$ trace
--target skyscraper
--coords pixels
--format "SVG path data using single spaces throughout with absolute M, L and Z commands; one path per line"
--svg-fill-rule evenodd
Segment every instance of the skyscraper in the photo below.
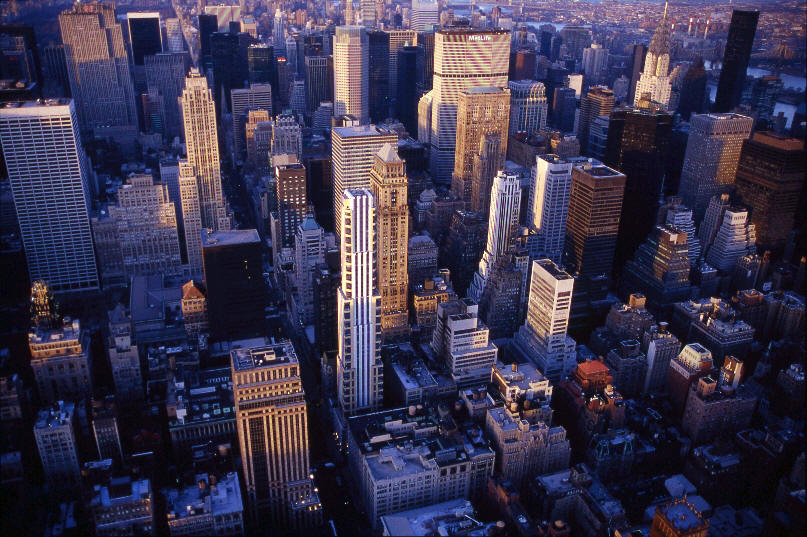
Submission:
M 201 240 L 202 221 L 199 191 L 199 180 L 194 166 L 186 160 L 179 160 L 178 165 L 178 177 L 181 215 L 183 224 L 185 253 L 184 259 L 188 265 L 189 276 L 201 277 L 203 270 L 202 263 Z
M 437 0 L 413 0 L 410 15 L 410 28 L 417 31 L 432 31 L 435 25 L 439 25 L 439 4 Z
M 709 265 L 719 270 L 732 272 L 737 263 L 738 259 L 745 255 L 756 252 L 755 244 L 756 240 L 754 225 L 749 223 L 748 211 L 741 207 L 730 207 L 724 212 L 722 223 L 716 232 L 714 240 L 708 249 L 705 258 Z
M 185 85 L 185 80 L 189 63 L 189 55 L 185 52 L 168 52 L 144 56 L 144 68 L 147 87 L 157 89 L 162 97 L 164 109 L 165 122 L 164 127 L 164 137 L 171 142 L 176 137 L 184 138 L 184 133 L 181 110 L 179 100 Z
M 337 392 L 342 409 L 347 415 L 366 409 L 379 409 L 383 400 L 383 365 L 380 354 L 381 336 L 381 297 L 378 292 L 375 221 L 376 207 L 374 196 L 366 189 L 343 191 L 340 223 L 341 231 L 341 261 L 342 283 L 337 296 L 339 318 L 338 323 Z
M 635 98 L 635 92 L 637 84 L 640 78 L 647 52 L 647 45 L 638 44 L 633 45 L 632 54 L 632 63 L 630 83 L 629 92 L 627 100 L 628 103 L 633 103 Z
M 461 93 L 475 87 L 490 87 L 503 88 L 507 86 L 510 44 L 510 32 L 503 30 L 478 30 L 466 28 L 452 28 L 436 31 L 435 38 L 431 125 L 431 155 L 430 160 L 431 174 L 435 182 L 446 184 L 450 181 L 456 141 L 457 104 Z
M 617 269 L 632 256 L 637 247 L 645 240 L 655 225 L 655 220 L 659 200 L 663 198 L 663 186 L 665 175 L 665 158 L 669 154 L 672 135 L 673 115 L 659 108 L 642 109 L 625 107 L 616 110 L 611 114 L 606 149 L 605 164 L 627 175 L 617 251 Z
M 233 132 L 234 144 L 237 158 L 241 160 L 246 151 L 245 130 L 245 126 L 248 110 L 253 109 L 259 109 L 266 110 L 271 117 L 272 113 L 272 88 L 270 84 L 266 83 L 250 83 L 248 88 L 236 89 L 231 89 L 231 109 L 233 121 Z
M 658 103 L 667 108 L 670 102 L 671 88 L 671 82 L 669 77 L 670 43 L 672 31 L 672 25 L 667 16 L 667 4 L 665 4 L 663 16 L 654 33 L 644 61 L 644 66 L 634 92 L 633 104 L 636 105 L 645 94 L 649 94 L 650 100 Z
M 334 116 L 350 115 L 356 118 L 362 124 L 367 124 L 369 120 L 369 44 L 366 30 L 359 26 L 341 26 L 336 28 L 333 45 L 334 51 Z
M 322 56 L 305 56 L 305 82 L 307 115 L 311 118 L 322 102 L 330 100 L 332 91 L 332 80 L 328 80 L 332 66 L 329 66 L 330 61 L 328 56 L 320 55 Z
M 418 124 L 417 111 L 419 94 L 416 85 L 411 82 L 417 80 L 418 72 L 417 66 L 420 49 L 416 46 L 403 46 L 398 52 L 397 67 L 397 73 L 390 73 L 397 78 L 397 87 L 396 102 L 397 116 L 411 137 L 416 138 L 418 131 Z
M 537 240 L 530 257 L 540 256 L 549 258 L 556 263 L 561 262 L 566 236 L 566 227 L 571 186 L 573 161 L 561 158 L 552 154 L 536 156 L 536 164 L 533 170 L 528 201 L 527 226 L 537 233 Z
M 703 113 L 706 105 L 706 96 L 707 76 L 702 58 L 698 58 L 695 63 L 689 66 L 683 80 L 680 91 L 679 98 L 678 111 L 683 119 L 688 121 L 691 115 Z
M 476 269 L 485 247 L 488 228 L 488 222 L 476 213 L 468 211 L 452 209 L 450 216 L 449 231 L 440 253 L 441 266 L 447 266 L 450 270 L 451 282 L 454 289 L 460 296 L 464 296 L 473 280 Z
M 290 248 L 294 247 L 296 231 L 299 225 L 305 217 L 307 206 L 306 183 L 306 170 L 295 154 L 283 154 L 273 157 L 274 172 L 276 187 L 277 208 L 280 230 L 279 244 L 272 246 L 276 248 Z
M 544 376 L 555 382 L 570 374 L 576 364 L 576 343 L 567 333 L 574 279 L 549 259 L 539 259 L 532 262 L 531 278 L 526 322 L 515 335 L 515 343 L 519 350 L 533 362 Z
M 202 227 L 214 229 L 229 229 L 230 224 L 226 209 L 221 182 L 221 172 L 215 109 L 212 93 L 208 86 L 206 78 L 196 69 L 192 69 L 186 78 L 181 100 L 188 163 L 193 165 L 199 181 L 199 201 Z
M 494 175 L 503 167 L 506 152 L 509 122 L 510 96 L 509 90 L 492 87 L 477 87 L 461 93 L 458 99 L 456 131 L 456 150 L 454 156 L 454 171 L 452 179 L 452 190 L 455 195 L 469 204 L 474 211 L 486 215 L 489 209 L 490 189 Z M 482 153 L 483 148 L 482 139 L 486 134 L 488 139 L 496 138 L 497 142 L 492 154 L 486 156 L 493 160 L 490 166 L 477 176 L 477 181 L 474 185 L 474 158 Z
M 573 167 L 567 224 L 567 242 L 566 251 L 568 255 L 566 265 L 572 272 L 584 277 L 611 273 L 613 263 L 626 180 L 625 175 L 600 163 L 590 161 Z
M 342 233 L 338 224 L 341 220 L 340 213 L 343 205 L 342 194 L 349 189 L 370 188 L 370 171 L 375 161 L 375 156 L 382 147 L 388 143 L 397 147 L 397 135 L 372 125 L 366 125 L 359 127 L 338 127 L 332 129 L 333 201 L 333 217 L 336 224 L 337 234 Z
M 729 112 L 739 105 L 746 79 L 746 73 L 751 54 L 756 29 L 759 17 L 759 11 L 751 11 L 733 10 L 722 65 L 713 111 L 717 113 L 724 113 Z
M 554 94 L 552 104 L 552 125 L 564 133 L 571 133 L 574 131 L 575 119 L 577 108 L 577 103 L 576 92 L 573 88 L 567 87 L 559 87 L 554 89 Z
M 753 124 L 753 118 L 737 114 L 704 114 L 691 116 L 689 133 L 679 187 L 679 194 L 686 205 L 693 210 L 693 216 L 696 222 L 700 222 L 704 215 L 707 206 L 712 196 L 727 192 L 734 183 L 743 143 L 750 135 Z
M 750 208 L 751 223 L 755 226 L 758 246 L 759 250 L 781 250 L 785 245 L 793 225 L 799 201 L 800 192 L 805 182 L 805 145 L 803 140 L 789 138 L 770 132 L 757 132 L 743 144 L 735 182 L 736 192 L 742 203 Z
M 52 407 L 46 408 L 39 411 L 33 430 L 47 483 L 56 491 L 61 492 L 79 488 L 81 482 L 81 477 L 76 436 L 76 424 L 75 403 L 60 401 Z
M 613 91 L 604 86 L 594 86 L 589 89 L 585 96 L 581 99 L 580 112 L 577 135 L 581 148 L 582 155 L 589 155 L 588 144 L 589 133 L 590 127 L 595 118 L 602 116 L 610 116 L 613 109 L 615 100 Z
M 166 41 L 165 52 L 181 52 L 185 50 L 185 40 L 182 31 L 182 26 L 179 18 L 167 18 L 165 22 L 166 34 Z
M 6 103 L 0 106 L 0 141 L 10 182 L 29 273 L 30 281 L 43 280 L 56 292 L 98 289 L 99 282 L 89 217 L 89 204 L 88 164 L 80 139 L 75 107 L 72 100 L 61 99 L 42 102 Z
M 253 521 L 257 522 L 268 515 L 274 525 L 291 529 L 302 529 L 316 526 L 321 520 L 321 505 L 309 474 L 308 428 L 305 395 L 302 384 L 299 360 L 290 341 L 286 340 L 279 343 L 269 343 L 261 339 L 245 340 L 230 352 L 232 382 L 239 444 L 244 465 L 245 484 Z
M 390 78 L 394 73 L 389 70 L 390 52 L 390 34 L 382 30 L 376 30 L 367 31 L 368 49 L 368 90 L 367 97 L 370 122 L 379 123 L 383 122 L 389 114 L 390 95 Z
M 243 337 L 252 337 L 262 333 L 264 328 L 264 284 L 261 276 L 262 268 L 261 239 L 255 229 L 220 231 L 203 230 L 199 232 L 202 238 L 202 257 L 207 298 L 208 314 L 212 337 L 221 340 L 232 340 Z
M 98 137 L 111 137 L 120 143 L 126 151 L 133 151 L 133 144 L 138 132 L 138 124 L 134 88 L 126 49 L 120 24 L 116 21 L 114 3 L 84 3 L 76 2 L 71 10 L 62 12 L 59 16 L 60 32 L 63 40 L 70 87 L 81 129 L 91 131 Z
M 509 134 L 520 132 L 534 133 L 546 126 L 548 110 L 547 98 L 544 84 L 533 80 L 518 80 L 508 82 L 511 97 L 510 108 L 510 115 Z
M 376 0 L 359 0 L 360 8 L 360 13 L 362 24 L 366 27 L 372 27 L 376 26 Z
M 389 79 L 389 93 L 390 99 L 396 99 L 398 90 L 398 52 L 405 46 L 417 46 L 417 32 L 414 30 L 385 30 L 389 37 L 389 61 L 388 65 Z M 413 79 L 409 81 L 410 84 L 417 79 Z
M 198 17 L 199 37 L 201 58 L 199 58 L 203 65 L 209 64 L 212 60 L 211 53 L 211 35 L 218 31 L 218 23 L 217 16 L 214 14 L 199 13 Z
M 317 319 L 314 309 L 314 278 L 317 271 L 317 266 L 325 262 L 326 246 L 324 229 L 316 221 L 313 215 L 308 214 L 300 223 L 297 228 L 295 237 L 294 280 L 296 291 L 294 296 L 295 302 L 295 309 L 298 321 L 304 326 L 313 324 Z
M 518 176 L 500 171 L 494 179 L 490 196 L 490 210 L 486 248 L 479 263 L 479 268 L 468 292 L 468 297 L 478 302 L 481 298 L 487 284 L 488 279 L 499 257 L 505 254 L 510 248 L 518 227 L 521 198 L 521 190 Z
M 370 174 L 371 189 L 376 201 L 376 218 L 378 277 L 378 289 L 381 296 L 381 323 L 382 337 L 386 340 L 405 334 L 408 330 L 408 314 L 407 310 L 408 294 L 408 239 L 409 219 L 407 199 L 407 178 L 404 163 L 393 146 L 387 142 L 375 156 L 375 162 Z
M 132 64 L 136 67 L 143 66 L 145 56 L 157 54 L 163 51 L 159 12 L 128 12 L 126 16 Z

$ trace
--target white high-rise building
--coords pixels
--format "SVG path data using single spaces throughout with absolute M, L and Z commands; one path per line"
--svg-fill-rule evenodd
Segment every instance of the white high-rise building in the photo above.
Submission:
M 531 257 L 541 256 L 547 257 L 556 263 L 561 262 L 566 236 L 566 224 L 571 187 L 573 162 L 555 155 L 548 154 L 536 156 L 536 164 L 533 168 L 529 194 L 527 223 L 529 228 L 537 234 L 536 239 L 531 247 Z
M 506 88 L 508 80 L 510 45 L 510 31 L 498 29 L 479 30 L 467 28 L 453 28 L 435 32 L 434 67 L 430 142 L 431 146 L 430 168 L 433 181 L 448 185 L 451 181 L 455 158 L 457 110 L 460 94 L 476 87 L 491 87 Z
M 359 0 L 360 8 L 360 12 L 362 24 L 366 27 L 376 27 L 376 0 Z
M 607 69 L 609 55 L 608 50 L 599 44 L 593 43 L 591 47 L 583 49 L 582 65 L 584 74 L 590 82 L 596 83 Z
M 576 364 L 576 342 L 567 335 L 574 279 L 549 259 L 539 259 L 532 262 L 530 291 L 526 322 L 518 331 L 514 340 L 521 352 L 534 363 L 543 374 L 554 383 L 572 372 Z
M 351 115 L 362 124 L 367 124 L 369 120 L 369 45 L 368 38 L 365 28 L 360 26 L 338 26 L 333 40 L 334 84 L 334 116 Z
M 687 247 L 690 264 L 694 265 L 700 257 L 702 252 L 702 248 L 701 243 L 695 232 L 695 224 L 692 215 L 692 210 L 682 204 L 681 198 L 676 196 L 672 196 L 660 207 L 657 222 L 658 225 L 664 225 L 674 227 L 687 233 Z
M 212 92 L 208 87 L 207 79 L 196 69 L 191 70 L 185 81 L 185 88 L 182 93 L 181 100 L 188 162 L 193 165 L 198 178 L 199 202 L 203 227 L 214 230 L 227 230 L 231 227 L 221 186 L 221 170 L 215 108 Z
M 343 206 L 340 212 L 341 244 L 341 286 L 337 293 L 338 315 L 337 391 L 343 411 L 348 415 L 360 410 L 379 408 L 383 400 L 383 366 L 380 353 L 381 339 L 381 297 L 378 291 L 376 277 L 377 269 L 375 225 L 375 198 L 368 189 L 346 190 L 342 195 Z
M 340 221 L 340 212 L 343 205 L 342 195 L 346 190 L 370 188 L 370 172 L 374 164 L 376 155 L 383 146 L 387 144 L 397 147 L 397 134 L 372 125 L 332 128 L 332 143 L 333 203 L 333 215 L 335 223 Z M 337 225 L 337 232 L 341 233 Z
M 439 26 L 440 20 L 439 4 L 437 0 L 412 0 L 410 28 L 418 32 L 425 31 L 432 31 L 435 26 Z
M 722 224 L 724 215 L 731 205 L 730 200 L 730 196 L 727 192 L 712 197 L 705 212 L 703 219 L 700 223 L 698 230 L 698 235 L 703 251 L 704 258 L 714 241 L 716 235 Z
M 166 34 L 167 38 L 167 52 L 182 52 L 185 47 L 185 43 L 180 20 L 177 18 L 167 18 L 165 21 Z
M 690 116 L 690 130 L 680 180 L 679 193 L 685 205 L 692 209 L 695 221 L 700 222 L 703 218 L 707 207 L 712 196 L 728 192 L 735 181 L 740 156 L 744 141 L 749 138 L 754 121 L 751 117 L 730 113 L 726 114 L 702 114 Z
M 280 52 L 285 54 L 285 33 L 283 13 L 278 6 L 274 15 L 273 28 L 272 34 L 273 38 L 274 50 L 276 54 Z
M 314 322 L 313 283 L 313 275 L 318 264 L 325 262 L 326 243 L 324 230 L 316 221 L 313 215 L 309 214 L 302 221 L 297 228 L 295 236 L 295 281 L 296 293 L 294 297 L 298 321 L 303 325 L 308 325 Z
M 548 107 L 545 88 L 543 83 L 532 80 L 520 80 L 508 82 L 511 100 L 509 133 L 522 132 L 533 133 L 546 127 Z
M 715 236 L 713 244 L 709 248 L 706 258 L 707 263 L 718 270 L 727 271 L 732 271 L 736 265 L 739 258 L 745 255 L 756 253 L 756 237 L 754 224 L 750 223 L 747 209 L 734 207 L 726 210 L 724 214 L 722 223 Z
M 637 105 L 645 94 L 649 94 L 651 100 L 661 104 L 666 108 L 669 107 L 672 86 L 669 75 L 670 45 L 672 30 L 672 24 L 667 17 L 667 5 L 665 2 L 664 14 L 655 31 L 645 58 L 644 65 L 635 89 L 634 105 Z
M 89 197 L 89 167 L 80 139 L 73 100 L 60 99 L 41 102 L 7 103 L 0 104 L 0 137 L 20 229 L 30 281 L 43 280 L 56 292 L 98 289 L 99 281 L 88 210 Z
M 202 225 L 198 183 L 198 178 L 194 166 L 187 161 L 183 160 L 178 162 L 179 170 L 179 179 L 180 202 L 184 228 L 184 233 L 186 253 L 188 268 L 187 272 L 189 277 L 199 277 L 203 274 L 201 233 Z
M 250 84 L 249 88 L 231 89 L 231 107 L 233 122 L 233 128 L 234 148 L 238 159 L 242 158 L 246 151 L 245 130 L 245 126 L 247 118 L 247 113 L 249 109 L 255 109 L 266 110 L 271 117 L 272 113 L 272 89 L 270 84 Z
M 468 292 L 468 297 L 479 302 L 487 285 L 487 281 L 499 257 L 505 254 L 510 247 L 518 229 L 521 198 L 521 190 L 519 177 L 515 174 L 509 174 L 501 170 L 493 180 L 490 198 L 491 202 L 490 207 L 486 248 L 480 261 L 478 270 L 475 274 Z
M 430 144 L 431 136 L 431 124 L 433 97 L 433 90 L 430 90 L 421 97 L 418 102 L 418 132 L 417 137 L 418 141 L 424 144 Z

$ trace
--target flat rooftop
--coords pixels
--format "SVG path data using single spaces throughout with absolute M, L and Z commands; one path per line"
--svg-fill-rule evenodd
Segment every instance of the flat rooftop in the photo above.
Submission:
M 278 366 L 298 362 L 294 349 L 290 341 L 287 340 L 282 342 L 250 347 L 237 347 L 232 349 L 230 353 L 233 367 L 237 371 L 247 371 L 251 370 Z
M 539 265 L 557 280 L 564 280 L 573 279 L 573 277 L 563 270 L 558 267 L 554 262 L 549 259 L 539 259 L 534 261 L 535 263 Z
M 214 231 L 202 230 L 202 247 L 223 246 L 229 246 L 243 244 L 260 243 L 260 237 L 256 229 L 248 229 L 246 230 Z
M 374 136 L 389 135 L 393 135 L 397 136 L 398 135 L 385 129 L 372 124 L 366 124 L 368 125 L 341 127 L 336 127 L 332 129 L 332 132 L 338 134 L 341 138 Z

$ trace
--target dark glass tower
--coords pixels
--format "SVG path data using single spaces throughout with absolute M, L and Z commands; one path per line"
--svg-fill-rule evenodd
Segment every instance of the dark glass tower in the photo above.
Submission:
M 698 114 L 703 113 L 704 109 L 706 90 L 707 77 L 702 58 L 698 58 L 696 62 L 690 66 L 684 78 L 680 92 L 678 112 L 684 120 L 688 120 L 692 114 Z
M 417 116 L 417 109 L 419 96 L 415 82 L 417 78 L 417 69 L 419 50 L 417 46 L 405 46 L 398 51 L 397 94 L 397 117 L 402 122 L 410 136 L 415 137 L 418 129 Z
M 665 172 L 664 163 L 668 151 L 672 134 L 673 116 L 661 110 L 657 111 L 628 108 L 614 111 L 611 116 L 605 158 L 605 164 L 627 175 L 616 252 L 617 273 L 626 260 L 632 256 L 637 248 L 647 237 L 655 225 L 655 220 L 659 199 L 663 197 L 662 192 Z
M 135 66 L 140 66 L 144 65 L 144 57 L 147 55 L 153 55 L 162 52 L 162 44 L 159 15 L 155 13 L 156 16 L 142 16 L 146 14 L 132 13 L 128 15 L 129 37 L 131 46 L 132 60 Z
M 201 51 L 202 61 L 208 64 L 211 60 L 211 34 L 218 32 L 218 25 L 217 16 L 214 14 L 200 14 L 198 17 L 200 45 Z
M 648 47 L 645 45 L 640 45 L 638 44 L 633 46 L 632 64 L 629 93 L 627 102 L 632 103 L 634 102 L 635 92 L 636 85 L 640 77 Z
M 278 101 L 278 81 L 276 63 L 273 46 L 264 44 L 251 44 L 247 49 L 247 66 L 249 84 L 268 83 L 272 86 L 272 94 L 274 103 Z
M 389 34 L 379 30 L 372 30 L 367 32 L 369 44 L 369 112 L 371 122 L 378 123 L 387 118 L 389 111 Z
M 759 15 L 759 11 L 748 11 L 734 10 L 728 35 L 713 111 L 723 113 L 728 112 L 738 106 L 742 95 Z

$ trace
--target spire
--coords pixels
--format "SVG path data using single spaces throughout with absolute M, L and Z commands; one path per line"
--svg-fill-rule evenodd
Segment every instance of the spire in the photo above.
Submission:
M 656 29 L 651 40 L 648 52 L 658 56 L 665 54 L 669 55 L 670 51 L 671 33 L 671 25 L 668 20 L 668 3 L 665 2 L 663 16 Z

